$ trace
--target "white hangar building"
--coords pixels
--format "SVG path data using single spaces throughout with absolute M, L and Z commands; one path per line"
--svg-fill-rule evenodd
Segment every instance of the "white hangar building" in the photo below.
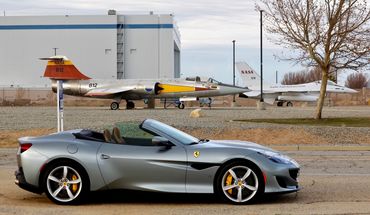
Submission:
M 26 87 L 31 86 L 49 86 L 51 81 L 42 77 L 46 65 L 45 61 L 38 60 L 42 57 L 49 57 L 54 55 L 55 47 L 57 55 L 66 55 L 82 73 L 92 78 L 111 79 L 109 78 L 127 79 L 176 78 L 180 76 L 180 52 L 181 48 L 179 31 L 171 14 L 155 14 L 151 13 L 146 15 L 118 15 L 114 10 L 110 10 L 107 15 L 39 16 L 4 16 L 0 18 L 0 86 Z

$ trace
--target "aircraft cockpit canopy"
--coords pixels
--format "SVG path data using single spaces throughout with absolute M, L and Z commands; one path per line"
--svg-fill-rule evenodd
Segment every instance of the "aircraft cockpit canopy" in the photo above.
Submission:
M 207 82 L 210 83 L 218 84 L 222 84 L 223 83 L 212 78 L 209 78 Z
M 186 77 L 186 81 L 190 81 L 201 82 L 201 78 L 198 76 L 194 76 L 196 77 Z
M 208 81 L 207 78 L 208 77 L 204 77 L 196 76 L 194 77 L 186 77 L 185 81 L 186 80 L 187 81 L 202 82 L 210 83 L 215 84 L 221 84 L 223 83 L 212 78 L 208 78 Z M 207 81 L 205 81 L 206 79 Z

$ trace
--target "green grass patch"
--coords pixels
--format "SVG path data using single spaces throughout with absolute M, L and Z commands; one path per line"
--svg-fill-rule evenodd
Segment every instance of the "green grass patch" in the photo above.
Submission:
M 323 126 L 327 126 L 348 127 L 370 127 L 370 118 L 366 117 L 362 118 L 326 118 L 319 120 L 312 119 L 308 118 L 301 118 L 279 119 L 254 119 L 236 120 L 233 121 L 245 122 L 264 123 L 282 124 L 295 125 L 302 125 Z
M 154 136 L 146 132 L 139 128 L 140 123 L 130 122 L 119 122 L 114 125 L 115 126 L 110 126 L 106 127 L 107 129 L 112 130 L 113 127 L 118 127 L 120 131 L 122 136 L 128 137 L 139 138 L 151 138 Z

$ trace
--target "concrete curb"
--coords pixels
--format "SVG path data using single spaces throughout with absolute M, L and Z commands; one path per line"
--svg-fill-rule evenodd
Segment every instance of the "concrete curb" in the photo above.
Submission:
M 332 145 L 334 146 L 326 145 L 271 145 L 268 147 L 270 147 L 276 150 L 283 151 L 370 151 L 370 144 L 369 146 L 361 145 L 353 145 L 355 146 L 347 145 L 343 145 L 345 146 L 339 145 Z

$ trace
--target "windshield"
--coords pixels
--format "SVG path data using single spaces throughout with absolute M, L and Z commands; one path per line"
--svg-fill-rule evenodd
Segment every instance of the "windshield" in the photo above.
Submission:
M 173 127 L 163 123 L 153 120 L 154 121 L 150 121 L 150 126 L 151 126 L 161 131 L 171 137 L 186 145 L 191 144 L 198 143 L 199 141 L 200 140 L 188 134 Z
M 135 122 L 119 122 L 121 123 L 116 123 L 115 126 L 116 127 L 119 129 L 122 135 L 123 136 L 127 138 L 134 138 L 151 139 L 156 135 L 148 132 L 149 131 L 144 130 Z
M 222 83 L 212 78 L 209 78 L 207 82 L 216 84 L 220 84 Z

